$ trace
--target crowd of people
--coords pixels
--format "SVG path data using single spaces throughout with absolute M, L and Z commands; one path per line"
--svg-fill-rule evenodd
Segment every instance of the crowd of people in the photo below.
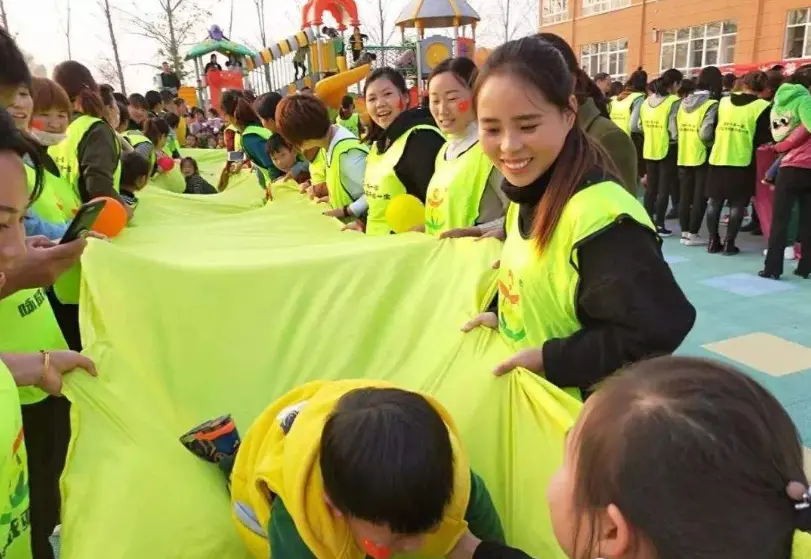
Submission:
M 580 68 L 569 44 L 547 33 L 508 42 L 494 50 L 481 70 L 466 58 L 439 63 L 428 80 L 427 107 L 410 107 L 407 81 L 395 68 L 377 68 L 362 88 L 370 122 L 365 129 L 347 97 L 337 115 L 308 90 L 287 96 L 225 91 L 219 108 L 191 111 L 169 91 L 124 95 L 96 83 L 88 69 L 73 60 L 56 65 L 52 79 L 33 79 L 12 37 L 0 32 L 0 209 L 0 373 L 2 408 L 0 431 L 0 539 L 5 557 L 53 557 L 48 540 L 60 520 L 59 480 L 70 435 L 69 402 L 60 396 L 62 375 L 78 368 L 95 375 L 94 364 L 83 355 L 78 323 L 79 260 L 87 241 L 57 242 L 80 205 L 101 197 L 117 200 L 134 216 L 140 190 L 181 171 L 188 195 L 226 190 L 230 179 L 250 167 L 272 204 L 274 184 L 293 180 L 347 230 L 381 238 L 393 233 L 387 210 L 396 198 L 409 194 L 425 204 L 424 222 L 413 229 L 438 239 L 492 237 L 502 241 L 497 294 L 490 306 L 461 329 L 494 328 L 515 352 L 494 370 L 498 376 L 523 367 L 586 403 L 567 439 L 564 462 L 547 487 L 553 533 L 568 558 L 810 558 L 811 501 L 798 433 L 787 412 L 768 391 L 742 373 L 717 362 L 670 357 L 691 330 L 697 315 L 663 258 L 661 237 L 668 236 L 668 206 L 680 217 L 683 242 L 695 247 L 707 205 L 708 250 L 731 255 L 753 187 L 754 150 L 768 141 L 768 96 L 778 93 L 776 77 L 756 71 L 739 79 L 725 98 L 720 71 L 705 67 L 693 87 L 674 69 L 649 82 L 641 69 L 611 98 Z M 469 559 L 527 558 L 509 545 L 485 481 L 472 470 L 448 411 L 430 396 L 371 381 L 333 381 L 305 385 L 269 405 L 240 442 L 216 420 L 192 430 L 183 443 L 229 475 L 237 528 L 247 547 L 259 555 L 281 558 L 343 557 L 384 559 L 405 552 Z M 217 186 L 207 183 L 181 146 L 196 146 L 203 136 L 230 152 Z M 808 184 L 788 151 L 781 161 L 775 184 L 802 193 L 802 242 L 808 244 Z M 303 481 L 269 462 L 271 456 L 302 467 Z M 725 238 L 720 237 L 721 209 L 731 207 Z M 804 68 L 789 79 L 808 93 Z M 30 488 L 30 500 L 18 492 L 20 474 Z M 807 249 L 796 273 L 809 276 Z M 640 184 L 646 185 L 642 204 L 635 198 Z

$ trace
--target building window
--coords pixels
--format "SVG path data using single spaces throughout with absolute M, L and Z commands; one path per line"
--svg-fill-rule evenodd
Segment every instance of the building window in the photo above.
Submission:
M 549 25 L 561 22 L 568 18 L 568 0 L 542 0 L 542 25 Z
M 680 29 L 663 31 L 661 46 L 660 72 L 672 68 L 679 69 L 689 74 L 711 65 L 719 66 L 733 63 L 736 42 L 737 24 L 734 20 L 716 22 Z
M 631 4 L 630 0 L 582 0 L 582 14 L 583 16 L 601 13 L 627 7 Z
M 786 32 L 784 55 L 785 58 L 801 58 L 811 56 L 811 44 L 809 44 L 809 24 L 811 21 L 811 8 L 803 8 L 789 11 Z
M 626 74 L 626 65 L 628 54 L 628 39 L 616 39 L 618 40 L 606 41 L 581 46 L 581 65 L 584 71 L 592 77 L 601 72 L 609 74 L 613 80 L 623 80 Z

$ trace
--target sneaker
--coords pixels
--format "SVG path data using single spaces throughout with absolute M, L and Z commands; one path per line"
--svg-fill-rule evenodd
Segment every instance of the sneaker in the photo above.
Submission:
M 686 245 L 686 242 L 689 237 L 689 233 L 683 232 L 681 232 L 680 239 L 680 244 Z
M 790 245 L 784 249 L 784 260 L 794 260 L 796 257 L 794 247 Z M 767 256 L 768 252 L 768 248 L 763 250 L 763 256 Z
M 703 246 L 707 245 L 707 241 L 702 238 L 699 234 L 694 234 L 690 233 L 687 238 L 683 240 L 683 244 L 687 246 Z
M 657 232 L 659 236 L 664 238 L 669 237 L 673 235 L 672 231 L 667 229 L 663 226 L 658 226 L 657 228 Z

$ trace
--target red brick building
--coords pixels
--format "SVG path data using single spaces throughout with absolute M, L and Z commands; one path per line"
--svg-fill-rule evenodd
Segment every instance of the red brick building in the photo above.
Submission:
M 755 66 L 770 66 L 779 62 L 790 67 L 811 61 L 811 0 L 540 0 L 541 31 L 557 33 L 571 44 L 588 74 L 606 72 L 620 80 L 642 65 L 652 76 L 673 66 L 693 75 L 703 66 L 716 65 L 727 71 L 741 73 Z

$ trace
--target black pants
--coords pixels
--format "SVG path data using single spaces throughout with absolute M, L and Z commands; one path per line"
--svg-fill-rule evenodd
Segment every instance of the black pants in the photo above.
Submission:
M 68 304 L 64 304 L 59 301 L 52 289 L 48 289 L 46 293 L 61 331 L 70 349 L 81 353 L 82 348 L 79 325 L 79 309 L 78 305 Z
M 30 496 L 30 511 L 33 559 L 53 559 L 53 554 L 49 539 L 56 525 L 60 524 L 60 510 L 61 506 L 59 480 L 64 468 L 70 436 L 70 402 L 65 398 L 49 397 L 39 403 L 22 406 L 23 425 L 28 459 Z
M 695 234 L 699 232 L 707 207 L 707 199 L 705 195 L 705 189 L 709 165 L 705 164 L 697 167 L 678 167 L 680 187 L 679 219 L 682 232 Z
M 765 262 L 765 271 L 771 274 L 782 274 L 783 270 L 784 250 L 788 241 L 788 231 L 792 210 L 795 203 L 799 205 L 799 225 L 797 239 L 802 245 L 802 257 L 797 269 L 802 273 L 808 273 L 811 269 L 811 169 L 781 167 L 777 177 L 772 212 L 772 221 L 768 244 L 768 250 Z
M 301 79 L 299 77 L 299 70 L 301 70 L 301 78 L 304 78 L 306 76 L 306 72 L 307 70 L 304 64 L 296 62 L 294 62 L 295 76 L 295 80 Z
M 745 214 L 746 203 L 736 200 L 734 204 L 730 200 L 730 211 L 727 232 L 724 242 L 734 244 Z M 726 200 L 718 198 L 711 198 L 708 203 L 707 216 L 707 225 L 711 240 L 720 240 L 719 231 L 720 216 Z
M 663 160 L 657 161 L 645 160 L 647 172 L 647 188 L 644 195 L 644 206 L 656 226 L 664 226 L 669 199 L 672 191 L 676 186 L 677 182 L 676 149 L 671 149 Z

